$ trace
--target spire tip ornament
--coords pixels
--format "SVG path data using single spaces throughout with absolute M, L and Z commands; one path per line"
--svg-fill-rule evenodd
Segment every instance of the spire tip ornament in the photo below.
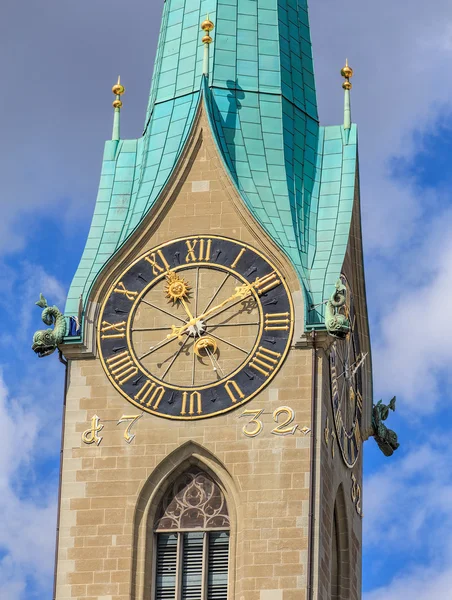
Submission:
M 350 92 L 352 88 L 352 84 L 350 80 L 353 77 L 354 73 L 353 69 L 348 65 L 348 59 L 346 59 L 346 64 L 341 70 L 341 75 L 345 80 L 342 86 L 345 92 L 344 117 L 344 127 L 346 134 L 346 143 L 348 143 L 350 130 L 351 130 L 351 107 Z
M 212 37 L 210 36 L 210 32 L 214 30 L 215 25 L 209 18 L 209 14 L 207 14 L 207 18 L 201 25 L 201 30 L 205 31 L 205 35 L 202 39 L 202 43 L 204 44 L 204 56 L 203 73 L 208 79 L 209 73 L 209 46 L 213 41 Z
M 125 93 L 125 87 L 121 83 L 120 76 L 118 76 L 118 80 L 116 84 L 112 88 L 112 93 L 117 97 L 112 104 L 115 110 L 114 119 L 113 129 L 112 140 L 118 141 L 120 138 L 120 111 L 123 105 L 121 100 L 121 96 Z
M 354 73 L 353 69 L 349 66 L 348 61 L 348 59 L 346 59 L 346 64 L 341 70 L 341 76 L 348 80 L 352 78 Z

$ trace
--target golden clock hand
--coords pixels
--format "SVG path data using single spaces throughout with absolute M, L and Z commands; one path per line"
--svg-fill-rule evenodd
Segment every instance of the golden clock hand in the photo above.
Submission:
M 172 326 L 172 334 L 168 335 L 168 339 L 175 337 L 175 336 L 180 338 L 182 334 L 186 332 L 190 326 L 195 325 L 200 321 L 205 319 L 212 314 L 222 309 L 231 302 L 236 300 L 235 304 L 228 307 L 230 308 L 241 301 L 247 298 L 259 283 L 261 283 L 261 278 L 258 277 L 253 283 L 243 284 L 242 286 L 236 287 L 235 293 L 225 300 L 217 305 L 209 309 L 197 317 L 191 318 L 185 325 L 180 327 Z
M 181 298 L 180 300 L 190 320 L 192 320 L 194 319 L 193 315 L 192 315 L 188 305 L 184 298 Z
M 168 344 L 177 339 L 177 336 L 167 336 L 167 337 L 156 345 L 150 347 L 149 351 L 140 357 L 139 356 L 139 360 L 141 360 L 145 358 L 154 352 Z

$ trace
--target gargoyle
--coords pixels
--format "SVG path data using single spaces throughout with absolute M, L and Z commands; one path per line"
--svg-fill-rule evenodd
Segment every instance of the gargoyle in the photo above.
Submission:
M 328 301 L 325 310 L 325 325 L 328 332 L 331 336 L 338 338 L 345 338 L 350 330 L 350 323 L 346 315 L 340 312 L 340 309 L 345 306 L 347 299 L 347 289 L 340 279 L 336 282 L 336 290 Z
M 40 357 L 48 356 L 53 353 L 62 342 L 66 333 L 66 321 L 64 316 L 56 306 L 49 307 L 46 300 L 41 293 L 40 298 L 36 305 L 44 309 L 42 313 L 42 320 L 47 325 L 54 325 L 54 329 L 49 329 L 37 331 L 34 335 L 32 348 L 35 353 Z
M 396 402 L 396 396 L 390 401 L 389 405 L 384 405 L 381 399 L 373 408 L 372 419 L 373 435 L 381 451 L 388 457 L 392 455 L 399 447 L 397 434 L 392 430 L 386 427 L 384 423 L 388 417 L 391 410 L 395 412 Z

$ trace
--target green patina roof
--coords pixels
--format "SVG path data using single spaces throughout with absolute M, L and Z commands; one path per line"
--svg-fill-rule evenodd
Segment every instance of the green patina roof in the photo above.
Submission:
M 357 164 L 357 132 L 353 125 L 349 137 L 343 126 L 320 127 L 318 123 L 307 6 L 305 0 L 166 0 L 144 134 L 137 140 L 110 141 L 106 143 L 101 179 L 94 217 L 84 253 L 70 290 L 65 315 L 77 315 L 80 295 L 86 298 L 93 283 L 106 263 L 130 236 L 155 202 L 174 168 L 189 134 L 199 102 L 204 101 L 218 148 L 243 200 L 254 216 L 292 261 L 303 283 L 308 307 L 319 304 L 330 296 L 341 270 L 349 237 Z M 203 58 L 200 25 L 207 12 L 216 24 L 211 51 L 209 83 L 202 75 Z M 322 325 L 323 306 L 306 311 L 306 326 Z

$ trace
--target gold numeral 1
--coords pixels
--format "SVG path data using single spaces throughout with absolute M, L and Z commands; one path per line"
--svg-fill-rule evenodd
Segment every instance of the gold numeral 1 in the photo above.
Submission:
M 152 269 L 153 275 L 156 276 L 166 271 L 170 270 L 170 266 L 164 256 L 161 250 L 156 251 L 158 252 L 153 252 L 144 259 L 151 264 L 153 268 Z
M 275 272 L 273 272 L 266 276 L 258 279 L 255 283 L 254 287 L 258 291 L 259 295 L 261 295 L 269 291 L 280 284 L 282 280 L 280 280 Z
M 207 240 L 202 239 L 198 240 L 186 240 L 186 244 L 188 250 L 185 261 L 187 262 L 208 261 L 210 260 L 212 240 L 209 239 Z
M 255 369 L 267 377 L 268 377 L 278 363 L 281 356 L 281 354 L 270 350 L 265 348 L 261 346 L 254 356 L 249 364 L 249 366 Z
M 103 321 L 101 327 L 101 339 L 120 339 L 125 337 L 125 332 L 126 320 L 119 323 L 115 324 L 110 323 L 106 321 Z
M 195 406 L 197 410 L 197 414 L 202 414 L 202 400 L 201 395 L 198 391 L 194 391 L 188 397 L 188 392 L 183 392 L 182 400 L 182 404 L 181 415 L 183 416 L 187 414 L 187 404 L 189 404 L 188 409 L 188 415 L 195 415 Z
M 138 369 L 135 365 L 128 351 L 125 351 L 106 360 L 106 362 L 115 380 L 121 385 L 122 385 L 138 374 Z
M 104 437 L 97 435 L 104 429 L 104 425 L 100 423 L 100 418 L 96 415 L 94 415 L 91 420 L 91 427 L 82 433 L 82 441 L 86 444 L 90 445 L 96 443 L 96 446 L 100 444 L 103 438 Z
M 232 263 L 231 268 L 236 268 L 237 265 L 243 255 L 246 251 L 246 249 L 244 248 L 242 248 L 239 253 L 234 262 Z
M 290 321 L 289 317 L 291 313 L 285 312 L 287 313 L 269 313 L 265 314 L 265 331 L 269 331 L 282 330 L 288 331 L 289 329 Z
M 230 380 L 225 384 L 225 388 L 230 398 L 233 403 L 236 403 L 238 399 L 244 400 L 245 396 L 238 385 L 234 380 Z M 238 398 L 236 396 L 237 394 Z
M 144 404 L 147 400 L 146 407 L 150 408 L 152 404 L 155 401 L 154 405 L 152 407 L 154 410 L 158 410 L 159 406 L 166 391 L 164 387 L 160 386 L 157 387 L 155 383 L 149 380 L 148 379 L 140 390 L 133 398 L 141 403 L 139 404 Z
M 137 297 L 138 293 L 137 291 L 131 291 L 126 289 L 123 282 L 119 282 L 114 290 L 114 292 L 125 296 L 128 300 L 132 301 Z

